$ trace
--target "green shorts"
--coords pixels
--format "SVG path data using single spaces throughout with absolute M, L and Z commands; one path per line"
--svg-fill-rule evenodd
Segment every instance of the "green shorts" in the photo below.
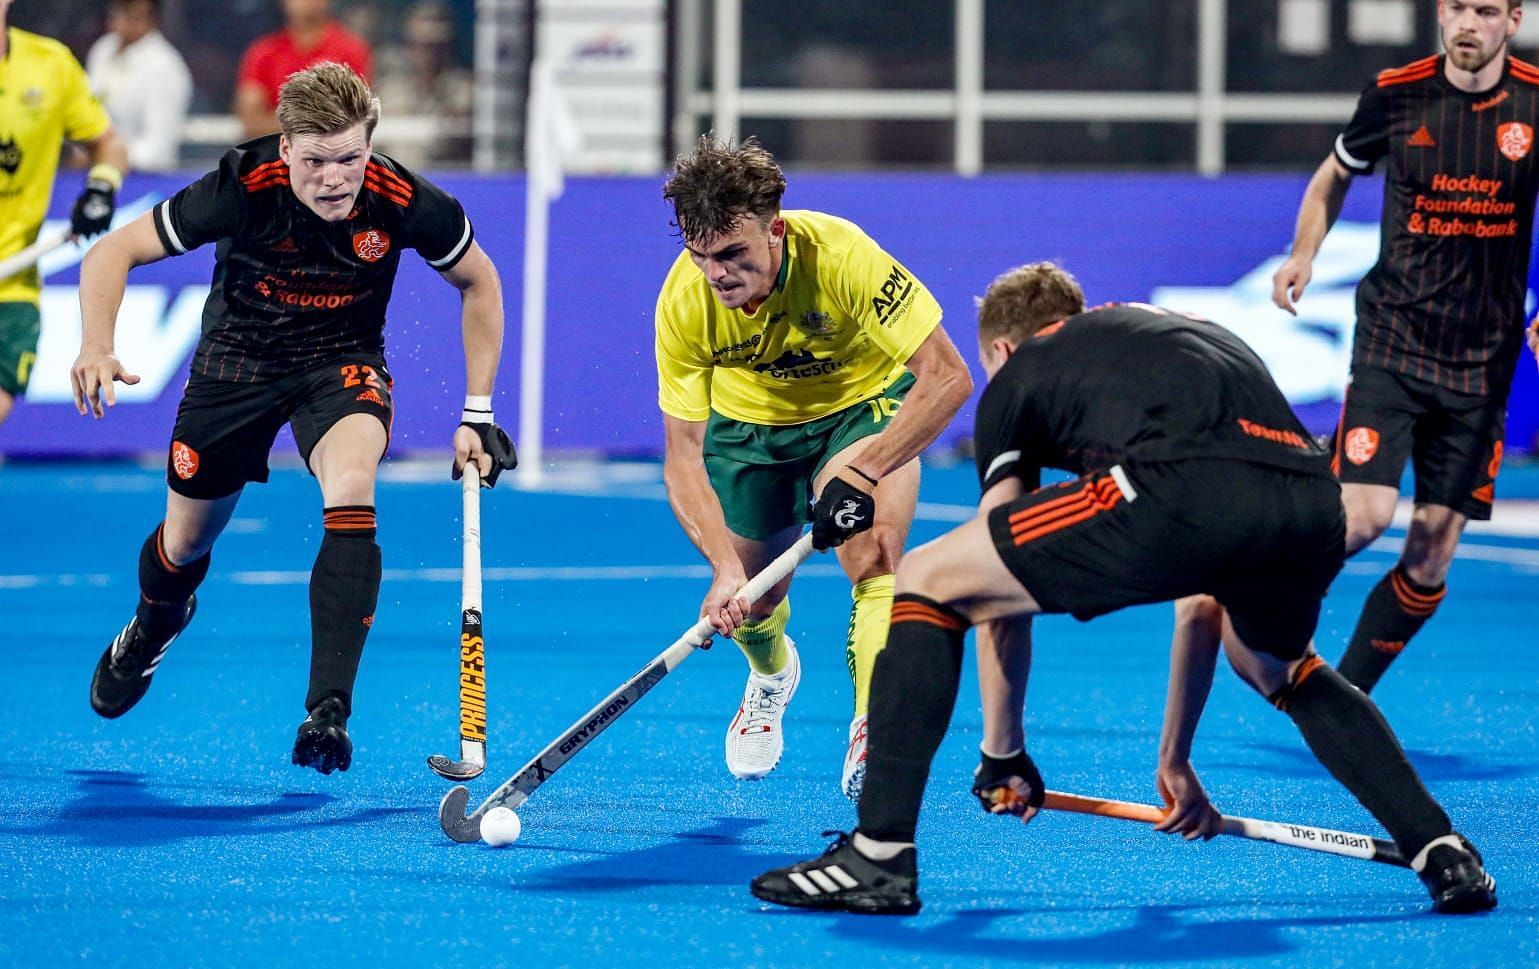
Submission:
M 0 388 L 15 397 L 21 397 L 27 388 L 35 360 L 40 332 L 40 313 L 37 305 L 30 302 L 0 302 Z
M 737 421 L 712 412 L 706 425 L 704 458 L 710 482 L 723 507 L 726 523 L 733 533 L 748 539 L 764 540 L 785 529 L 809 522 L 813 482 L 828 460 L 859 439 L 879 433 L 889 423 L 915 380 L 911 373 L 904 373 L 883 393 L 816 420 L 797 425 L 775 426 Z

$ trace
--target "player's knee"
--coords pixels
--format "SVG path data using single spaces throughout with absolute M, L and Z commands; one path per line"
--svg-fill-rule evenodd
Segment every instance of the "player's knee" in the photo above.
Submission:
M 1347 502 L 1346 552 L 1351 555 L 1376 540 L 1387 530 L 1392 522 L 1395 506 L 1394 502 Z
M 894 574 L 903 556 L 903 535 L 901 530 L 891 525 L 879 523 L 867 532 L 857 536 L 841 546 L 838 552 L 841 563 L 853 583 L 877 576 Z
M 1174 607 L 1177 625 L 1181 627 L 1194 627 L 1208 629 L 1217 632 L 1222 629 L 1223 608 L 1214 597 L 1206 595 L 1195 595 L 1176 600 Z
M 943 590 L 939 581 L 943 573 L 941 557 L 932 543 L 912 550 L 903 556 L 896 569 L 894 594 L 905 594 L 922 595 L 937 601 L 942 601 Z
M 359 464 L 351 465 L 329 470 L 321 487 L 327 506 L 346 505 L 364 505 L 373 503 L 376 472 L 374 465 Z

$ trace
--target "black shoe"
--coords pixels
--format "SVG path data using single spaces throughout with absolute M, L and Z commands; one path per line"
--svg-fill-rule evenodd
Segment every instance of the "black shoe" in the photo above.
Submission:
M 824 910 L 839 910 L 865 914 L 915 914 L 922 905 L 917 894 L 916 850 L 910 846 L 888 861 L 876 861 L 860 853 L 845 833 L 830 831 L 823 834 L 837 838 L 822 855 L 814 859 L 760 874 L 751 884 L 752 894 L 763 900 L 783 905 Z
M 1439 839 L 1427 853 L 1425 864 L 1418 874 L 1432 897 L 1434 911 L 1449 914 L 1464 914 L 1488 910 L 1496 906 L 1495 880 L 1484 870 L 1481 856 L 1472 844 L 1461 835 L 1455 835 L 1462 848 Z
M 153 675 L 169 646 L 188 625 L 196 612 L 196 596 L 188 596 L 179 627 L 160 642 L 146 635 L 136 614 L 103 653 L 97 665 L 90 688 L 90 702 L 94 710 L 104 718 L 117 718 L 130 710 L 147 692 Z
M 324 774 L 329 774 L 334 770 L 347 771 L 351 763 L 352 743 L 346 729 L 347 712 L 342 700 L 335 696 L 327 696 L 316 705 L 299 727 L 291 758 L 293 764 L 305 767 L 311 767 Z

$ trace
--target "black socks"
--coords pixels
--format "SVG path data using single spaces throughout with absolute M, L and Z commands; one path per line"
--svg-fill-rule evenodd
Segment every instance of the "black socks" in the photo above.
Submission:
M 310 587 L 312 650 L 309 690 L 304 705 L 311 711 L 328 695 L 340 698 L 346 715 L 350 715 L 354 681 L 378 599 L 382 567 L 381 552 L 375 541 L 375 509 L 371 506 L 341 506 L 324 509 L 325 536 L 313 566 Z

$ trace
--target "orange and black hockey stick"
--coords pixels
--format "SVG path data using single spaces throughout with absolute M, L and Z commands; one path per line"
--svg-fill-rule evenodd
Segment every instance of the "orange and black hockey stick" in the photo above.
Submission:
M 1371 836 L 1297 824 L 1276 822 L 1224 815 L 1222 833 L 1254 840 L 1261 840 L 1309 850 L 1345 856 L 1403 867 L 1410 866 L 1393 842 Z M 1152 805 L 1047 791 L 1043 807 L 1052 810 L 1101 816 L 1154 824 L 1164 819 L 1166 811 Z

